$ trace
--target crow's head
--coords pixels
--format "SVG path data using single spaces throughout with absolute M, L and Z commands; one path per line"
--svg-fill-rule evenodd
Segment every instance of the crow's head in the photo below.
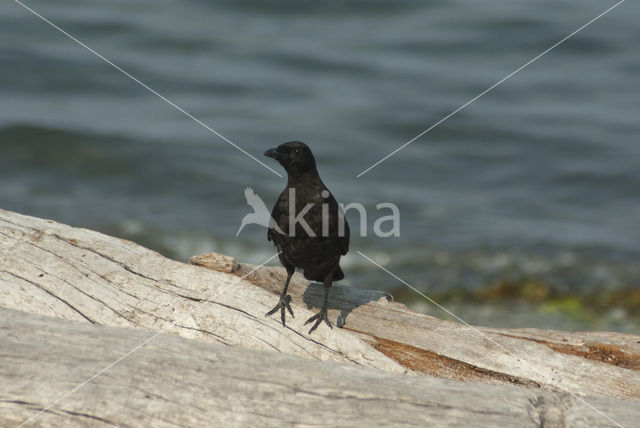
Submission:
M 298 141 L 292 141 L 281 144 L 277 148 L 271 149 L 265 152 L 265 156 L 270 157 L 275 159 L 284 167 L 288 174 L 293 175 L 299 175 L 309 171 L 315 171 L 316 167 L 314 156 L 307 145 Z

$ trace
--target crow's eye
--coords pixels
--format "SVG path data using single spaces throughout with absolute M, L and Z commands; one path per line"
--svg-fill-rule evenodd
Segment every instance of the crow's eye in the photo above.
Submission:
M 295 148 L 295 153 L 300 153 L 300 149 L 298 147 L 296 150 Z

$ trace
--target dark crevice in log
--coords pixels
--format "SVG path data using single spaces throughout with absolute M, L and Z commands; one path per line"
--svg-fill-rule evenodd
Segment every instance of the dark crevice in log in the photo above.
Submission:
M 42 271 L 42 273 L 49 275 L 68 285 L 68 286 L 82 294 L 91 300 L 98 302 L 106 307 L 120 317 L 128 321 L 130 320 L 112 307 L 100 299 L 95 296 L 89 294 L 77 286 L 65 279 L 50 272 Z M 67 259 L 61 258 L 63 260 L 75 269 L 75 268 Z M 30 261 L 18 256 L 19 259 L 27 263 L 30 263 Z M 95 321 L 90 321 L 93 323 L 98 323 Z M 47 252 L 56 255 L 54 254 L 47 250 Z M 99 285 L 103 288 L 105 286 Z M 55 255 L 59 258 L 60 256 Z
M 56 295 L 48 290 L 37 283 L 29 280 L 12 272 L 4 271 L 4 272 L 13 277 L 24 281 L 32 285 L 41 290 L 55 299 L 63 303 L 92 324 L 96 324 L 96 322 L 87 316 L 68 302 L 59 296 Z
M 103 418 L 93 415 L 86 413 L 56 408 L 43 408 L 41 404 L 23 401 L 21 400 L 0 400 L 0 402 L 15 404 L 22 406 L 26 406 L 32 408 L 35 414 L 38 412 L 46 413 L 59 416 L 60 413 L 67 414 L 67 415 L 83 417 L 91 419 L 107 424 L 107 425 L 120 427 L 129 425 L 117 424 L 113 422 Z
M 80 245 L 77 240 L 73 239 L 69 239 L 62 236 L 55 234 L 51 234 L 56 238 L 69 244 L 77 248 L 85 250 L 97 255 L 102 258 L 106 259 L 119 266 L 126 271 L 130 273 L 153 282 L 156 283 L 159 281 L 157 279 L 150 277 L 132 269 L 124 263 L 117 260 L 105 254 L 98 251 L 93 248 Z
M 531 407 L 531 415 L 533 420 L 538 423 L 539 428 L 552 427 L 566 427 L 566 415 L 573 404 L 573 400 L 571 396 L 567 394 L 559 394 L 555 396 L 541 395 L 529 400 Z

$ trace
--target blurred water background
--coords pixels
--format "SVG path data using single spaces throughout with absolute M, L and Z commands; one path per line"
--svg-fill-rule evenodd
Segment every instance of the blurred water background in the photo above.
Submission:
M 394 202 L 402 212 L 400 238 L 354 237 L 344 265 L 348 285 L 385 290 L 415 309 L 443 318 L 448 316 L 355 253 L 358 249 L 472 323 L 495 326 L 610 330 L 640 333 L 640 143 L 640 51 L 639 2 L 625 3 L 362 177 L 357 174 L 615 3 L 598 1 L 543 1 L 317 2 L 312 4 L 290 1 L 59 1 L 29 0 L 27 4 L 281 173 L 281 168 L 261 153 L 284 141 L 298 139 L 307 142 L 315 153 L 323 180 L 342 203 L 359 202 L 369 208 L 368 231 L 372 232 L 378 202 Z M 0 3 L 0 208 L 52 219 L 131 239 L 181 261 L 201 252 L 218 251 L 258 264 L 274 253 L 263 228 L 253 224 L 234 237 L 243 216 L 249 212 L 242 189 L 250 185 L 271 207 L 285 182 L 11 1 Z M 359 229 L 357 215 L 349 214 L 352 230 Z

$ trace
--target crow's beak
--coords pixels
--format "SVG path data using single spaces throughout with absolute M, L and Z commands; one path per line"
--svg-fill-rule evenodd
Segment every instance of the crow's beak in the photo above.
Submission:
M 271 158 L 278 159 L 278 157 L 279 153 L 278 153 L 276 148 L 273 148 L 268 150 L 263 154 L 266 156 Z

